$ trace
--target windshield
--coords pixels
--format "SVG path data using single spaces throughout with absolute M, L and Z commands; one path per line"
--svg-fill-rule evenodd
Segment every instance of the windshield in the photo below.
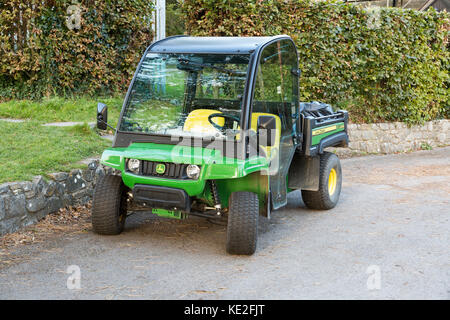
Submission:
M 235 139 L 239 128 L 244 90 L 249 59 L 249 55 L 199 54 L 164 54 L 148 53 L 144 59 L 138 72 L 128 99 L 119 128 L 121 131 L 180 136 L 187 135 L 201 137 L 210 136 L 226 139 Z

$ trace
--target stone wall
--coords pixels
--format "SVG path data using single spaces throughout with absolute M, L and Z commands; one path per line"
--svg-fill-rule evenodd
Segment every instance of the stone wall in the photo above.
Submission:
M 62 207 L 72 206 L 86 203 L 91 200 L 94 187 L 98 179 L 106 173 L 112 173 L 112 169 L 107 167 L 99 166 L 96 160 L 88 166 L 92 169 L 78 170 L 73 170 L 69 173 L 56 173 L 50 174 L 48 179 L 45 179 L 41 176 L 37 176 L 30 182 L 15 182 L 0 184 L 0 235 L 16 231 L 20 228 L 34 223 L 46 216 L 47 214 L 58 211 Z
M 423 125 L 416 125 L 409 127 L 404 123 L 400 122 L 367 124 L 348 124 L 348 130 L 350 142 L 348 148 L 330 148 L 338 154 L 342 156 L 348 156 L 360 154 L 366 154 L 377 153 L 386 154 L 412 151 L 450 145 L 450 120 L 439 120 L 427 122 Z

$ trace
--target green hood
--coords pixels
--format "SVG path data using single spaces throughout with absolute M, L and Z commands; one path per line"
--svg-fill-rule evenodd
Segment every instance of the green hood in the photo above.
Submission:
M 128 187 L 133 188 L 136 183 L 158 185 L 185 189 L 189 195 L 195 195 L 202 192 L 206 181 L 212 179 L 231 179 L 243 177 L 253 172 L 267 168 L 267 160 L 263 157 L 259 157 L 249 160 L 242 160 L 233 158 L 223 157 L 220 150 L 206 148 L 159 144 L 151 143 L 133 143 L 129 147 L 123 148 L 107 148 L 102 155 L 101 162 L 102 164 L 113 168 L 122 172 L 122 177 L 124 182 Z M 167 162 L 195 164 L 201 166 L 201 172 L 198 180 L 180 180 L 157 177 L 141 176 L 125 171 L 125 159 L 130 158 L 159 162 Z

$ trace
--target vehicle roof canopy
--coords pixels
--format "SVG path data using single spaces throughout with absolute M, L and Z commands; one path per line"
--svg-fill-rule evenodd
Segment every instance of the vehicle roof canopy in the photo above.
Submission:
M 150 52 L 166 53 L 199 53 L 222 54 L 249 54 L 261 46 L 275 39 L 290 39 L 290 37 L 285 35 L 278 35 L 280 36 L 262 37 L 203 37 L 177 36 L 169 37 L 156 42 L 151 45 L 149 49 Z

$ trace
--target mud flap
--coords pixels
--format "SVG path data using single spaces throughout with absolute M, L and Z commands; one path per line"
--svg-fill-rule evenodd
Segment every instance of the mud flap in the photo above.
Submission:
M 289 169 L 288 178 L 288 187 L 291 189 L 299 189 L 304 190 L 317 191 L 319 188 L 320 162 L 320 156 L 309 157 L 300 155 L 296 153 L 293 158 L 291 165 Z

